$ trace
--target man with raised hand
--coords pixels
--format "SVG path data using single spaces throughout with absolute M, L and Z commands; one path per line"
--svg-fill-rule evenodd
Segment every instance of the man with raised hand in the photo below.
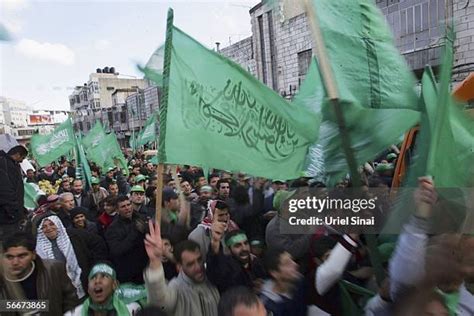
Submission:
M 230 288 L 236 286 L 245 286 L 258 292 L 266 275 L 263 265 L 258 258 L 252 255 L 250 251 L 250 245 L 247 236 L 243 230 L 235 230 L 225 235 L 225 244 L 229 251 L 230 255 L 225 255 L 221 241 L 223 239 L 226 228 L 226 223 L 219 222 L 217 219 L 213 222 L 211 244 L 207 257 L 207 275 L 210 281 L 218 287 L 221 294 Z
M 149 259 L 150 264 L 144 273 L 145 284 L 148 292 L 148 302 L 152 305 L 157 305 L 169 315 L 186 316 L 218 316 L 217 308 L 219 300 L 219 291 L 206 278 L 203 259 L 198 244 L 190 240 L 183 241 L 176 246 L 174 252 L 179 272 L 178 276 L 168 284 L 166 282 L 162 263 L 163 247 L 159 225 L 154 225 L 150 220 L 149 225 L 150 233 L 146 235 L 145 246 Z

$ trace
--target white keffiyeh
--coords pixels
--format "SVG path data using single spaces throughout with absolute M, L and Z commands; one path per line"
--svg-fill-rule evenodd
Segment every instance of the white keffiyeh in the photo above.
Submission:
M 82 271 L 79 265 L 70 239 L 59 217 L 55 216 L 50 216 L 43 219 L 42 220 L 39 227 L 41 228 L 45 220 L 50 220 L 57 226 L 57 236 L 56 240 L 58 247 L 65 257 L 66 259 L 66 271 L 73 284 L 76 289 L 76 292 L 79 298 L 82 298 L 85 294 L 80 278 Z M 40 228 L 38 231 L 37 238 L 36 253 L 43 259 L 55 259 L 52 248 L 52 244 Z

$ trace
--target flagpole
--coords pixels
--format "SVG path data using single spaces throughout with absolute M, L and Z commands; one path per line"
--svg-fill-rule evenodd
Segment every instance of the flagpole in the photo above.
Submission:
M 357 162 L 351 146 L 350 136 L 348 132 L 340 102 L 340 97 L 328 57 L 318 18 L 315 13 L 316 9 L 311 0 L 305 0 L 306 10 L 311 29 L 311 33 L 313 38 L 313 51 L 316 56 L 320 71 L 327 94 L 335 112 L 338 125 L 341 136 L 341 141 L 351 176 L 352 186 L 356 188 L 361 187 L 361 181 L 358 171 Z M 382 266 L 380 254 L 377 248 L 377 241 L 374 235 L 366 234 L 365 236 L 369 250 L 371 262 L 374 268 L 377 282 L 380 286 L 385 278 L 385 273 Z
M 330 64 L 323 37 L 320 29 L 318 17 L 315 13 L 316 8 L 311 4 L 311 0 L 305 0 L 306 10 L 311 29 L 311 33 L 313 38 L 313 51 L 316 56 L 319 67 L 327 94 L 335 112 L 338 125 L 341 136 L 342 145 L 346 158 L 351 176 L 353 187 L 360 187 L 360 178 L 354 153 L 351 147 L 350 137 L 346 127 L 342 109 L 339 100 L 340 98 L 339 93 Z
M 160 107 L 160 131 L 158 144 L 159 146 L 157 155 L 158 159 L 158 166 L 157 170 L 158 176 L 158 182 L 156 196 L 156 202 L 155 221 L 156 225 L 161 225 L 162 207 L 163 175 L 164 171 L 164 163 L 166 160 L 165 141 L 166 133 L 166 121 L 169 89 L 170 69 L 171 58 L 173 18 L 173 9 L 169 8 L 167 16 L 167 25 L 166 32 L 165 49 L 163 71 L 163 101 Z

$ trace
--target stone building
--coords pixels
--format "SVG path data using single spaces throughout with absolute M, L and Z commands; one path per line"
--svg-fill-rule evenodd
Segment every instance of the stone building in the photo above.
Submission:
M 241 65 L 270 87 L 284 96 L 290 98 L 296 93 L 307 72 L 311 57 L 312 39 L 307 18 L 302 8 L 295 6 L 294 0 L 281 0 L 278 9 L 262 2 L 253 7 L 250 11 L 252 30 L 252 36 L 223 49 L 220 52 Z M 466 0 L 376 0 L 376 4 L 382 11 L 393 32 L 395 44 L 406 58 L 407 62 L 416 75 L 420 76 L 425 65 L 429 64 L 436 68 L 439 64 L 444 38 L 444 26 L 446 22 L 454 22 L 456 34 L 455 50 L 454 81 L 462 81 L 474 68 L 474 2 Z

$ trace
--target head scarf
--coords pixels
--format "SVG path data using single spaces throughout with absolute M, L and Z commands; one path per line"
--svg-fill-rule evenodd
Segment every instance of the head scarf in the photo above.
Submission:
M 210 200 L 208 203 L 208 211 L 206 216 L 198 226 L 198 227 L 202 227 L 206 230 L 210 230 L 211 229 L 214 215 L 213 216 L 218 200 Z M 238 225 L 233 221 L 230 218 L 229 221 L 227 229 L 228 232 L 239 229 Z
M 79 265 L 70 239 L 59 217 L 55 216 L 49 216 L 42 219 L 39 228 L 42 227 L 45 220 L 50 220 L 57 226 L 57 236 L 56 241 L 60 250 L 66 258 L 66 271 L 69 278 L 71 279 L 72 283 L 76 289 L 76 292 L 79 298 L 82 298 L 85 294 L 80 278 L 82 271 Z M 53 253 L 51 241 L 47 238 L 42 229 L 38 229 L 37 239 L 36 252 L 42 259 L 53 259 L 55 258 Z

